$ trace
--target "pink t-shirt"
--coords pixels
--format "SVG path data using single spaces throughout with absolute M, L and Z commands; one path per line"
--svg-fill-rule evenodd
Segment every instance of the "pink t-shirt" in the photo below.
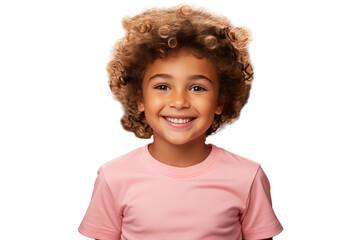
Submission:
M 95 239 L 108 240 L 179 240 L 221 240 L 262 239 L 272 237 L 280 233 L 283 229 L 272 208 L 269 181 L 259 164 L 212 145 L 211 154 L 203 161 L 193 166 L 181 168 L 164 164 L 151 157 L 147 145 L 115 159 L 100 167 L 89 207 L 79 229 L 82 234 Z

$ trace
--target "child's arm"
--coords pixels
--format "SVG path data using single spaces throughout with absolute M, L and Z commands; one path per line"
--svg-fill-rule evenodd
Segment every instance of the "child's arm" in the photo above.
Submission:
M 95 182 L 92 196 L 91 201 L 82 222 L 79 227 L 79 232 L 88 237 L 92 239 L 119 239 L 121 234 L 122 219 L 119 210 L 115 203 L 116 201 L 113 196 L 112 192 L 104 175 L 105 174 L 102 168 L 99 168 L 98 176 Z
M 241 217 L 241 221 L 243 229 L 243 233 L 244 239 L 258 239 L 267 240 L 273 238 L 263 238 L 269 236 L 274 236 L 280 233 L 283 229 L 274 212 L 272 208 L 272 204 L 270 190 L 270 184 L 268 179 L 261 167 L 259 167 L 249 193 L 249 196 L 246 210 Z

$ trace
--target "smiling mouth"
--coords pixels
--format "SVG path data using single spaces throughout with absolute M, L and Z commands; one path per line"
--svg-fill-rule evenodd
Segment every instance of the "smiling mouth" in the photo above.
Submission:
M 172 123 L 181 124 L 187 123 L 195 119 L 195 118 L 192 117 L 188 118 L 178 118 L 168 117 L 164 117 L 166 120 Z

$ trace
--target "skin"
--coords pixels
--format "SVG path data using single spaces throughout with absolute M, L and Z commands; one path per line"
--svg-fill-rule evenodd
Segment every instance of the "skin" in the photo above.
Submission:
M 157 59 L 146 67 L 142 85 L 142 95 L 138 101 L 138 107 L 139 111 L 144 111 L 146 119 L 153 130 L 154 141 L 149 147 L 150 154 L 156 159 L 161 162 L 172 166 L 181 167 L 188 167 L 203 161 L 211 152 L 211 148 L 205 144 L 206 136 L 206 131 L 212 124 L 215 114 L 221 114 L 223 107 L 219 100 L 219 80 L 214 66 L 207 58 L 199 59 L 192 55 L 189 51 L 184 50 L 178 53 L 176 57 L 172 57 L 165 59 Z M 176 127 L 169 125 L 169 121 L 165 117 L 184 119 L 192 119 L 189 127 Z

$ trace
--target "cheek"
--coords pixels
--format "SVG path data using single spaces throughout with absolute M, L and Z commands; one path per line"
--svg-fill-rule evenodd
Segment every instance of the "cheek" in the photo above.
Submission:
M 210 96 L 209 97 L 205 97 L 200 99 L 196 99 L 193 101 L 194 107 L 195 105 L 199 112 L 204 113 L 210 113 L 211 117 L 212 116 L 217 104 L 217 102 L 214 97 Z
M 164 98 L 158 96 L 154 96 L 151 100 L 150 104 L 151 104 L 158 107 L 164 104 Z
M 164 99 L 156 95 L 149 94 L 145 99 L 145 112 L 151 113 L 151 114 L 155 113 L 161 109 L 164 104 Z

